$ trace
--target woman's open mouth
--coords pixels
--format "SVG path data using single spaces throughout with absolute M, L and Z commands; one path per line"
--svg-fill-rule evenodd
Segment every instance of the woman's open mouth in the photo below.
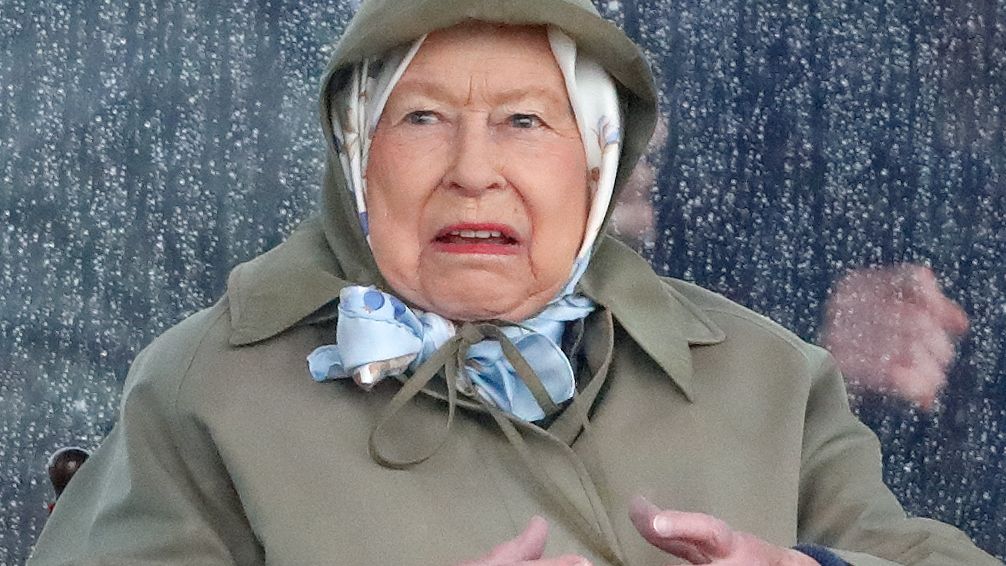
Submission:
M 498 224 L 469 224 L 465 223 L 448 226 L 440 230 L 434 239 L 434 247 L 438 250 L 443 252 L 461 254 L 482 254 L 509 255 L 518 253 L 520 244 L 515 231 L 509 226 Z

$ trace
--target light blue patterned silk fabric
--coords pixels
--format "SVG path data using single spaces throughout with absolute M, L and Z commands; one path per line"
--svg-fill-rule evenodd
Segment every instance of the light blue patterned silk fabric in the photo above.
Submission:
M 322 346 L 313 351 L 308 359 L 311 374 L 317 382 L 351 377 L 366 388 L 385 376 L 398 375 L 418 367 L 455 334 L 455 327 L 451 322 L 433 313 L 418 313 L 404 305 L 398 298 L 371 287 L 349 286 L 341 290 L 336 344 Z M 572 398 L 575 388 L 574 374 L 569 361 L 560 346 L 567 322 L 582 319 L 595 309 L 594 302 L 581 295 L 567 295 L 552 302 L 538 315 L 522 322 L 520 326 L 504 326 L 500 329 L 514 344 L 536 373 L 550 397 L 557 405 Z M 474 392 L 497 407 L 525 421 L 539 420 L 546 414 L 504 355 L 500 344 L 494 340 L 483 340 L 470 347 L 467 352 L 463 378 L 474 386 Z M 473 389 L 463 382 L 459 389 L 464 391 Z

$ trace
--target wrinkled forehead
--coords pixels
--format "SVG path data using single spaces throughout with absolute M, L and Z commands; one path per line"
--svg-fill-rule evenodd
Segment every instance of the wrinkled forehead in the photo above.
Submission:
M 542 26 L 514 26 L 472 21 L 432 32 L 428 35 L 394 88 L 395 93 L 418 91 L 423 94 L 463 96 L 469 94 L 469 90 L 490 90 L 497 94 L 524 95 L 550 99 L 554 102 L 568 105 L 569 100 L 563 75 L 554 56 L 546 28 Z M 431 92 L 445 89 L 452 92 Z

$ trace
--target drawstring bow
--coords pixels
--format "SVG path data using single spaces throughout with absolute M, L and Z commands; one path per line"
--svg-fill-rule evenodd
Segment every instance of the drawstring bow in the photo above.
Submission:
M 543 491 L 575 527 L 586 536 L 585 540 L 604 558 L 615 565 L 626 565 L 620 542 L 608 514 L 597 482 L 604 479 L 596 449 L 592 444 L 587 403 L 581 402 L 584 397 L 575 394 L 567 410 L 574 411 L 582 427 L 586 454 L 582 457 L 567 444 L 546 430 L 502 411 L 475 390 L 465 371 L 469 349 L 488 339 L 497 341 L 505 357 L 549 417 L 555 415 L 563 409 L 553 402 L 539 376 L 499 325 L 512 323 L 494 321 L 477 323 L 462 323 L 457 333 L 416 369 L 411 377 L 398 376 L 402 386 L 385 408 L 371 432 L 368 443 L 370 455 L 379 465 L 392 469 L 405 469 L 423 462 L 435 455 L 448 439 L 456 411 L 459 387 L 463 394 L 476 400 L 497 424 Z M 443 429 L 430 448 L 413 457 L 388 456 L 380 444 L 381 431 L 437 374 L 443 374 L 446 386 L 447 416 Z M 573 466 L 590 507 L 589 513 L 579 508 L 552 478 L 536 458 L 518 428 L 522 428 L 557 445 Z M 608 370 L 610 358 L 606 357 L 588 386 L 599 387 Z

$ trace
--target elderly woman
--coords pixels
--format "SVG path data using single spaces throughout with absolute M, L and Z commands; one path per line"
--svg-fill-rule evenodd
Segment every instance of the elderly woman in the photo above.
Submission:
M 166 333 L 139 356 L 126 383 L 120 423 L 66 490 L 36 549 L 33 564 L 414 564 L 418 565 L 595 564 L 646 566 L 682 560 L 697 564 L 996 564 L 956 531 L 935 522 L 908 518 L 881 482 L 877 441 L 849 412 L 840 377 L 825 354 L 757 315 L 688 283 L 659 279 L 641 258 L 602 234 L 612 200 L 653 130 L 655 99 L 650 73 L 634 45 L 584 0 L 375 0 L 365 3 L 340 42 L 323 85 L 322 114 L 330 156 L 322 211 L 280 247 L 233 271 L 225 298 Z

